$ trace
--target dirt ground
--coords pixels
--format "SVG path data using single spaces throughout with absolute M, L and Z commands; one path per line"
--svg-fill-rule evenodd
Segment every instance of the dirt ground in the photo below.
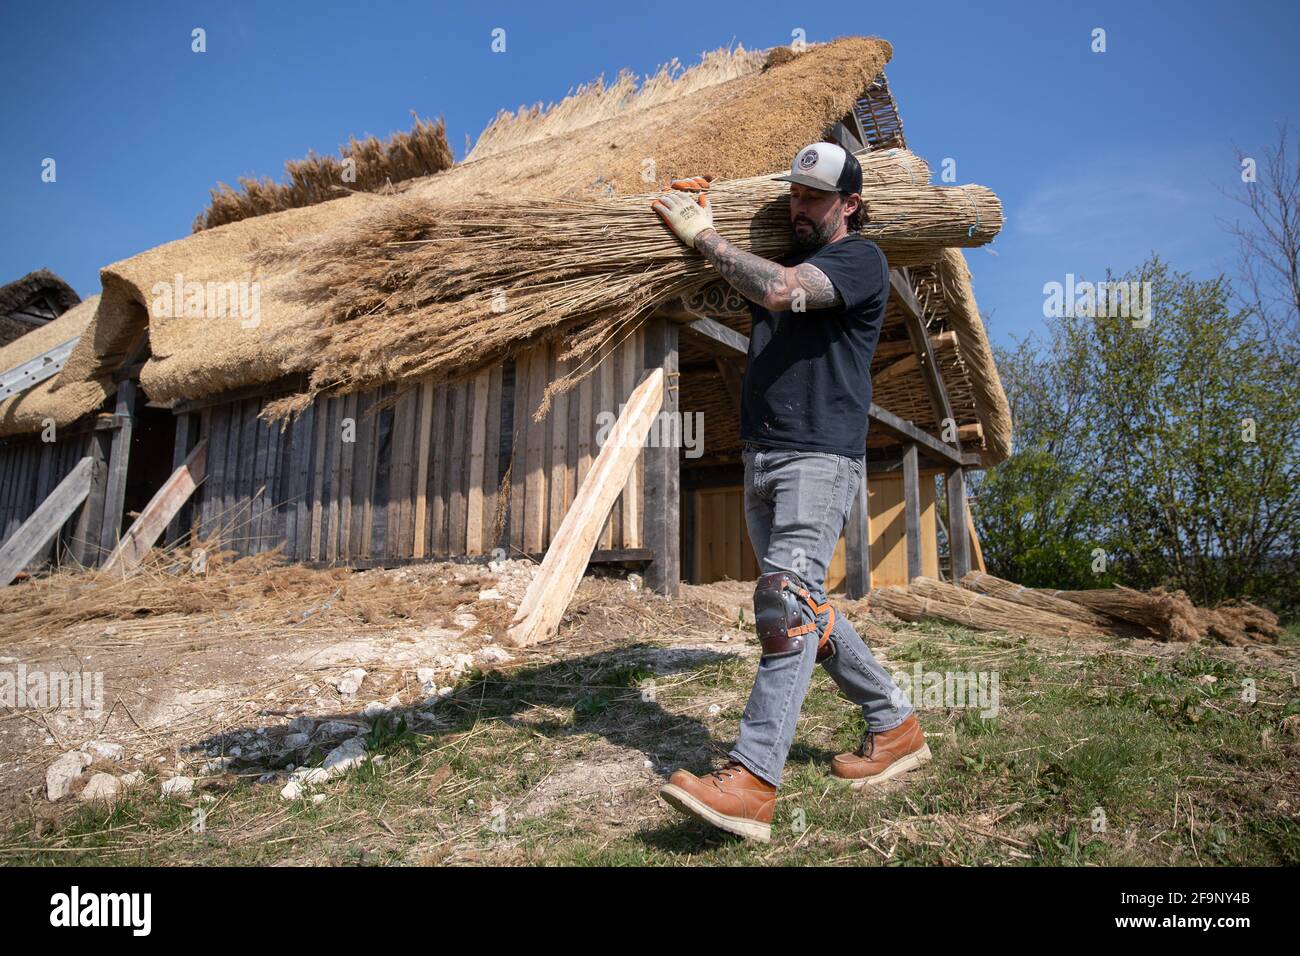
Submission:
M 533 574 L 527 561 L 434 564 L 356 572 L 235 563 L 198 582 L 175 566 L 122 582 L 84 575 L 20 584 L 0 597 L 0 671 L 102 673 L 102 710 L 6 706 L 0 720 L 0 859 L 155 862 L 197 859 L 180 835 L 191 823 L 157 808 L 211 815 L 210 845 L 235 862 L 593 862 L 770 861 L 754 847 L 739 849 L 681 820 L 654 798 L 659 785 L 676 767 L 707 771 L 730 747 L 758 657 L 751 621 L 752 582 L 686 586 L 675 602 L 646 591 L 637 576 L 620 573 L 585 577 L 555 641 L 526 651 L 507 646 L 504 631 Z M 1070 835 L 1080 810 L 1099 802 L 1136 818 L 1105 845 L 1119 863 L 1150 859 L 1147 837 L 1166 863 L 1197 860 L 1218 826 L 1241 837 L 1221 844 L 1222 862 L 1300 859 L 1297 645 L 1198 648 L 1140 640 L 1027 638 L 897 622 L 857 604 L 838 602 L 887 667 L 1001 668 L 1010 706 L 992 723 L 946 707 L 921 718 L 937 758 L 925 781 L 886 785 L 875 803 L 856 806 L 834 792 L 823 766 L 861 732 L 860 718 L 820 673 L 806 703 L 778 815 L 782 827 L 821 813 L 822 828 L 794 829 L 785 842 L 787 862 L 1013 862 L 1085 855 Z M 1235 685 L 1260 674 L 1260 705 L 1237 703 Z M 51 765 L 76 763 L 63 795 L 52 801 Z M 1261 832 L 1241 811 L 1250 804 L 1268 820 Z M 1183 834 L 1192 800 L 1201 814 Z
M 71 805 L 95 772 L 125 775 L 138 771 L 155 780 L 211 777 L 232 769 L 243 775 L 261 768 L 267 784 L 285 781 L 302 738 L 285 739 L 306 729 L 310 743 L 337 741 L 370 730 L 378 712 L 410 714 L 414 726 L 437 727 L 436 706 L 468 672 L 547 662 L 564 653 L 562 642 L 524 652 L 503 642 L 506 625 L 526 589 L 534 566 L 524 560 L 498 563 L 444 563 L 354 572 L 355 581 L 381 590 L 394 582 L 440 592 L 448 600 L 397 626 L 335 619 L 299 602 L 286 605 L 283 625 L 250 624 L 239 610 L 138 616 L 123 610 L 25 639 L 20 629 L 6 626 L 0 639 L 0 666 L 13 672 L 102 674 L 103 697 L 99 713 L 81 707 L 7 708 L 0 720 L 0 816 L 14 815 L 43 802 L 48 764 L 60 755 L 96 742 L 121 745 L 122 757 L 89 762 L 60 803 Z M 639 577 L 586 578 L 564 622 L 565 635 L 591 646 L 583 608 L 615 592 L 619 602 L 645 605 L 640 614 L 602 627 L 597 642 L 633 643 L 652 628 L 647 618 L 664 599 L 640 589 Z M 710 629 L 748 613 L 752 585 L 725 581 L 714 586 L 685 586 L 677 612 L 700 606 Z M 702 642 L 700 630 L 665 630 L 653 636 L 681 643 L 682 650 L 756 655 L 740 633 Z M 639 754 L 615 756 L 600 777 L 625 777 L 620 768 L 644 763 Z M 564 797 L 564 775 L 538 788 L 538 805 Z M 359 667 L 366 674 L 354 692 L 342 693 L 337 682 Z M 587 777 L 582 763 L 569 770 L 569 778 Z M 665 649 L 658 657 L 671 665 L 674 651 Z

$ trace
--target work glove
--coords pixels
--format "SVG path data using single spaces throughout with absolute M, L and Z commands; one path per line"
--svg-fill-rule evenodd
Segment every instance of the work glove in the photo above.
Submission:
M 713 213 L 708 203 L 707 188 L 699 191 L 674 188 L 656 199 L 651 205 L 654 210 L 679 239 L 693 249 L 696 237 L 705 230 L 713 228 Z M 678 180 L 683 183 L 693 182 L 689 180 Z
M 675 180 L 670 183 L 670 188 L 676 190 L 699 192 L 707 191 L 711 184 L 712 176 L 702 176 L 683 179 Z

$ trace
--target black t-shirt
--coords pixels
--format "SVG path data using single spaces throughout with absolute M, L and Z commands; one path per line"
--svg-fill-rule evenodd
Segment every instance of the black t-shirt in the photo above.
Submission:
M 810 252 L 797 250 L 777 261 L 788 268 L 807 261 L 825 273 L 843 298 L 844 306 L 774 313 L 754 303 L 749 304 L 753 322 L 742 392 L 741 439 L 755 444 L 856 457 L 864 456 L 871 394 L 870 365 L 881 331 L 889 290 L 889 268 L 884 254 L 875 243 L 855 234 Z

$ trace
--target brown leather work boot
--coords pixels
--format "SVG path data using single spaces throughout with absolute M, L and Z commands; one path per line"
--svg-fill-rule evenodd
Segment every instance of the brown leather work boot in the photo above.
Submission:
M 834 776 L 849 783 L 854 789 L 877 784 L 918 767 L 932 758 L 918 719 L 913 712 L 896 728 L 882 732 L 868 731 L 858 749 L 851 753 L 837 755 L 832 762 L 831 771 Z
M 777 788 L 754 775 L 740 763 L 731 760 L 724 768 L 702 778 L 683 770 L 676 770 L 660 791 L 660 797 L 676 809 L 732 833 L 762 842 L 770 841 L 771 824 Z

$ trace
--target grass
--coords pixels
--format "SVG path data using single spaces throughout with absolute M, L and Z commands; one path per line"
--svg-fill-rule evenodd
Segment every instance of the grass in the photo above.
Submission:
M 375 727 L 367 737 L 371 753 L 383 756 L 319 788 L 324 800 L 281 801 L 278 784 L 257 784 L 257 772 L 216 778 L 185 801 L 160 801 L 155 778 L 112 808 L 78 807 L 18 820 L 0 841 L 0 861 L 35 864 L 265 864 L 276 862 L 347 864 L 464 863 L 590 865 L 780 864 L 867 865 L 1294 865 L 1300 862 L 1300 784 L 1297 780 L 1300 700 L 1289 659 L 1284 670 L 1247 665 L 1218 648 L 1174 647 L 1152 656 L 1124 642 L 1098 648 L 935 626 L 900 627 L 883 647 L 892 668 L 997 672 L 999 697 L 997 716 L 981 717 L 975 708 L 922 707 L 921 717 L 935 759 L 923 769 L 875 793 L 844 790 L 827 772 L 831 755 L 856 746 L 865 724 L 820 670 L 813 678 L 777 805 L 771 845 L 749 844 L 673 813 L 654 798 L 660 780 L 679 765 L 700 773 L 713 767 L 732 740 L 752 682 L 755 658 L 649 643 L 512 670 L 470 673 L 438 708 L 438 728 L 410 719 Z

